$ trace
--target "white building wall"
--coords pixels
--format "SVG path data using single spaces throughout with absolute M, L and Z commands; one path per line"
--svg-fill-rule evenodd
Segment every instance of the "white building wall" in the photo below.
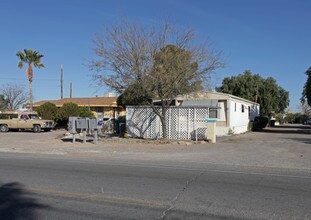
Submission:
M 216 129 L 216 136 L 220 137 L 223 136 L 227 136 L 229 133 L 229 127 L 223 126 L 217 126 Z
M 220 107 L 219 112 L 219 114 L 218 121 L 225 122 L 226 122 L 227 119 L 226 114 L 226 108 L 225 101 L 219 101 L 218 104 L 219 109 Z
M 254 120 L 255 117 L 259 115 L 259 106 L 234 99 L 230 99 L 230 125 L 229 127 L 234 134 L 238 134 L 242 133 L 247 132 L 249 122 L 253 120 Z
M 228 120 L 226 113 L 228 105 L 227 102 L 228 101 L 222 100 L 218 102 L 219 111 L 219 115 L 217 121 L 220 122 L 224 122 L 224 124 L 227 124 L 227 118 Z M 224 136 L 228 135 L 229 127 L 225 126 L 221 126 L 217 125 L 216 128 L 216 136 Z

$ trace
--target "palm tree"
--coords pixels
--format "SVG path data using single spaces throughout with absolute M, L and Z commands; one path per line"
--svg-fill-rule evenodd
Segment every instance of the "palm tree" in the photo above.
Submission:
M 32 49 L 24 49 L 24 53 L 21 51 L 17 52 L 16 56 L 20 58 L 20 62 L 18 63 L 18 67 L 21 68 L 23 67 L 23 63 L 29 64 L 26 70 L 26 75 L 28 76 L 29 84 L 30 91 L 29 96 L 30 109 L 32 112 L 33 108 L 33 96 L 32 89 L 33 75 L 33 71 L 32 64 L 35 67 L 39 68 L 44 67 L 40 60 L 44 55 L 39 54 L 39 52 L 31 50 Z

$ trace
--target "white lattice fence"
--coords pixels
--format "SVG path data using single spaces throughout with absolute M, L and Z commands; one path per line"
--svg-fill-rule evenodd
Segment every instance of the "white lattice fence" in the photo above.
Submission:
M 167 130 L 167 136 L 169 139 L 184 140 L 194 140 L 198 139 L 199 140 L 204 139 L 207 127 L 207 123 L 209 108 L 207 107 L 172 107 L 168 109 L 166 114 Z M 154 113 L 151 108 L 147 107 L 128 106 L 126 109 L 126 123 L 128 134 L 133 137 L 148 138 L 154 139 L 162 137 L 162 130 L 160 118 Z

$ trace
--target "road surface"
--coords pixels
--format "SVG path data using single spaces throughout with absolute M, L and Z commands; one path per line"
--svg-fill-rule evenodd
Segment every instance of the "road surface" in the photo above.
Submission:
M 149 162 L 137 162 L 113 159 L 109 160 L 80 158 L 80 159 L 70 157 L 26 154 L 0 153 L 0 219 L 160 219 L 311 219 L 311 176 L 303 173 L 284 170 L 257 170 L 248 168 L 213 166 L 209 164 L 192 166 L 186 164 L 182 166 L 172 163 L 168 165 Z

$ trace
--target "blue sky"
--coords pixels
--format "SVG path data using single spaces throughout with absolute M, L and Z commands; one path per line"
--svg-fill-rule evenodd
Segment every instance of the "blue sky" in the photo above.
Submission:
M 73 97 L 93 97 L 110 91 L 106 88 L 97 89 L 91 85 L 91 73 L 84 64 L 93 57 L 92 50 L 92 41 L 95 33 L 103 33 L 105 26 L 114 24 L 125 19 L 141 23 L 153 25 L 157 21 L 165 20 L 174 24 L 178 27 L 192 27 L 196 32 L 198 40 L 210 39 L 218 50 L 222 50 L 227 67 L 216 71 L 212 78 L 213 86 L 219 86 L 224 77 L 240 74 L 247 70 L 260 74 L 264 78 L 271 76 L 276 79 L 278 84 L 290 93 L 290 108 L 295 111 L 300 99 L 303 86 L 306 80 L 305 72 L 311 65 L 310 55 L 311 47 L 311 21 L 310 16 L 311 0 L 234 0 L 113 0 L 0 0 L 0 60 L 1 64 L 0 79 L 0 86 L 9 83 L 21 84 L 28 90 L 28 81 L 25 75 L 25 69 L 18 69 L 16 52 L 25 48 L 36 50 L 45 55 L 42 61 L 47 68 L 41 69 L 35 69 L 34 82 L 34 101 L 45 99 L 60 99 L 60 92 L 59 67 L 63 63 L 64 81 L 64 96 L 69 98 L 69 84 L 73 82 Z

